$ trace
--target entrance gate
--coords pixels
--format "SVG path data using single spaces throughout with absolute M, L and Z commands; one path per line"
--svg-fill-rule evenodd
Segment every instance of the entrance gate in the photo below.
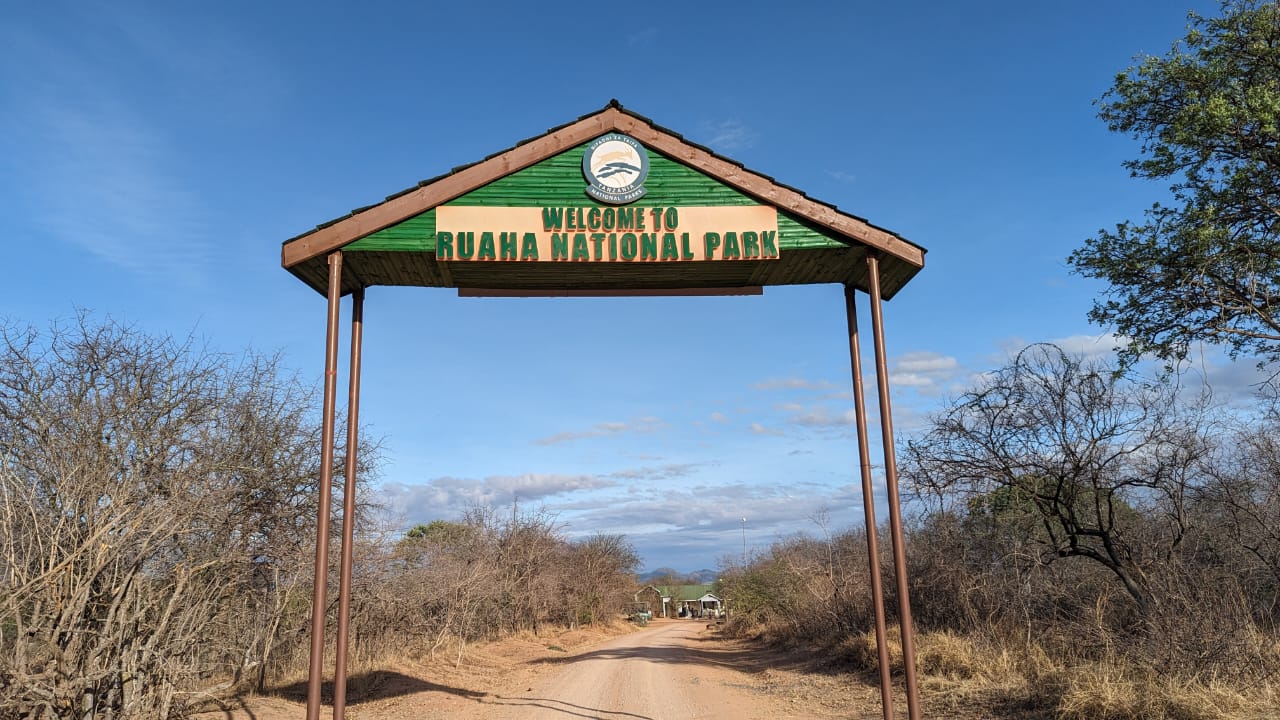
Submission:
M 464 166 L 284 242 L 281 265 L 328 300 L 321 467 L 306 720 L 319 719 L 327 597 L 330 503 L 334 446 L 340 300 L 350 294 L 353 301 L 333 718 L 344 718 L 364 289 L 377 285 L 456 288 L 460 296 L 596 296 L 760 294 L 767 285 L 835 283 L 844 285 L 857 434 L 875 618 L 883 717 L 894 715 L 883 600 L 854 291 L 869 295 L 892 546 L 909 718 L 921 717 L 893 437 L 881 303 L 893 297 L 924 265 L 924 248 L 695 144 L 612 101 L 605 108 L 473 164 Z

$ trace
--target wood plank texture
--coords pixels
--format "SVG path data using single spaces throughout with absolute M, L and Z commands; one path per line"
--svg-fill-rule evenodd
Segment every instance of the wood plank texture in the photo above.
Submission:
M 845 283 L 866 290 L 865 256 L 872 251 L 881 256 L 883 298 L 890 299 L 924 266 L 924 248 L 691 143 L 641 117 L 613 105 L 474 164 L 466 166 L 294 238 L 282 246 L 282 266 L 322 294 L 327 283 L 326 255 L 343 248 L 350 272 L 344 272 L 343 292 L 374 285 L 480 288 L 499 292 L 563 290 L 573 292 L 668 291 L 684 288 L 722 289 L 782 284 Z M 650 148 L 650 176 L 645 185 L 649 195 L 630 205 L 641 207 L 768 204 L 778 208 L 778 238 L 782 258 L 769 262 L 661 263 L 541 263 L 539 268 L 519 263 L 443 263 L 435 261 L 435 208 L 444 204 L 589 207 L 597 203 L 586 196 L 580 167 L 585 144 L 608 131 L 629 134 Z
M 917 266 L 923 266 L 924 253 L 922 249 L 862 220 L 838 211 L 661 130 L 614 107 L 607 107 L 601 112 L 497 155 L 296 238 L 282 246 L 282 263 L 286 268 L 310 258 L 324 255 L 349 243 L 405 220 L 610 131 L 626 133 L 681 163 L 707 174 L 759 201 L 774 205 Z

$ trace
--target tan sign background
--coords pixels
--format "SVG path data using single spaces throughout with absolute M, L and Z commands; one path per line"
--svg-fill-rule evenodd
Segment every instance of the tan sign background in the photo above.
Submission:
M 699 206 L 662 208 L 441 206 L 436 210 L 437 258 L 452 261 L 556 261 L 635 262 L 777 259 L 778 251 L 776 208 L 764 206 Z

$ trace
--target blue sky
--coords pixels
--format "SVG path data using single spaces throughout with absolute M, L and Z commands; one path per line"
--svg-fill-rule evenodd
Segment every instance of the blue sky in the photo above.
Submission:
M 1095 230 L 1138 215 L 1165 189 L 1130 179 L 1120 163 L 1138 152 L 1135 141 L 1107 133 L 1092 103 L 1137 53 L 1163 54 L 1183 34 L 1188 8 L 1212 15 L 1216 2 L 1017 2 L 675 3 L 624 4 L 307 2 L 141 3 L 4 3 L 0 12 L 0 224 L 8 267 L 0 312 L 11 321 L 44 325 L 84 307 L 156 332 L 199 335 L 215 348 L 280 350 L 291 367 L 320 382 L 325 301 L 279 267 L 280 243 L 323 222 L 620 100 L 626 108 L 766 174 L 927 247 L 926 269 L 885 308 L 898 435 L 918 430 L 938 404 L 1029 341 L 1057 341 L 1084 352 L 1107 353 L 1113 340 L 1085 317 L 1098 286 L 1070 274 L 1064 258 Z M 402 525 L 455 516 L 473 502 L 546 508 L 573 534 L 625 532 L 650 567 L 704 568 L 742 552 L 743 516 L 750 550 L 813 525 L 823 507 L 836 528 L 862 522 L 841 290 L 834 286 L 769 288 L 761 298 L 464 300 L 445 290 L 374 288 L 367 293 L 363 421 L 386 445 L 378 496 Z M 1242 389 L 1252 377 L 1251 364 L 1229 365 L 1210 352 L 1206 372 L 1218 388 Z

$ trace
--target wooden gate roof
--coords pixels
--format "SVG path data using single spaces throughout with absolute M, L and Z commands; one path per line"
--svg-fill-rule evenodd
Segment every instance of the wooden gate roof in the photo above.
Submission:
M 789 284 L 842 283 L 868 290 L 865 256 L 870 252 L 879 252 L 883 296 L 890 299 L 923 267 L 925 251 L 921 246 L 711 151 L 627 109 L 614 100 L 600 110 L 476 162 L 428 180 L 285 241 L 282 250 L 282 266 L 322 295 L 327 289 L 327 254 L 343 249 L 343 293 L 376 285 L 423 286 L 538 294 L 637 291 L 723 290 Z M 583 145 L 609 132 L 629 135 L 678 171 L 716 183 L 734 196 L 728 203 L 751 203 L 775 207 L 779 217 L 779 243 L 785 249 L 776 260 L 723 260 L 711 262 L 526 262 L 454 262 L 436 259 L 434 209 L 472 196 L 515 174 L 558 162 L 561 168 L 580 161 Z M 589 206 L 594 202 L 580 192 L 573 201 L 557 200 L 559 204 Z

